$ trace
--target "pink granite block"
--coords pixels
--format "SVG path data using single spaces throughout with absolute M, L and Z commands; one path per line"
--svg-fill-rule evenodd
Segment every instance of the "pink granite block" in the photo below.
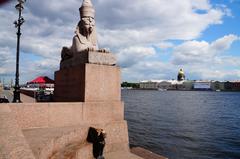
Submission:
M 48 117 L 49 127 L 54 127 L 69 126 L 76 125 L 82 123 L 83 119 L 83 103 L 49 103 L 49 111 Z
M 26 141 L 21 129 L 18 125 L 16 120 L 13 114 L 10 110 L 9 105 L 1 104 L 0 109 L 0 158 L 3 159 L 35 159 L 29 146 Z
M 33 128 L 44 127 L 48 127 L 48 104 L 46 103 L 34 103 L 36 104 L 30 103 L 22 103 L 20 104 L 11 104 L 10 107 L 12 111 L 16 118 L 19 125 L 22 129 Z
M 55 72 L 55 81 L 54 100 L 57 102 L 89 102 L 116 101 L 120 101 L 121 92 L 120 87 L 120 68 L 115 66 L 100 65 L 94 64 L 80 64 L 68 69 L 63 69 L 59 71 Z
M 94 123 L 99 123 L 115 121 L 124 120 L 123 104 L 122 102 L 85 102 L 83 108 L 83 120 L 91 123 L 96 122 Z
M 85 96 L 85 101 L 120 101 L 120 68 L 115 66 L 96 65 L 92 64 L 87 64 L 86 67 Z

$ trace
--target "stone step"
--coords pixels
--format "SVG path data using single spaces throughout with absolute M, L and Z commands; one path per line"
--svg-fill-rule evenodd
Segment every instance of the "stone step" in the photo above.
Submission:
M 25 139 L 23 134 L 19 126 L 18 125 L 16 120 L 12 114 L 8 104 L 1 104 L 0 107 L 0 159 L 35 159 L 30 149 L 28 144 Z
M 160 155 L 154 153 L 150 151 L 140 147 L 133 147 L 135 148 L 131 148 L 131 153 L 135 154 L 142 157 L 142 158 L 147 159 L 168 159 Z
M 36 158 L 37 159 L 42 159 L 49 158 L 49 156 L 60 156 L 64 154 L 70 155 L 73 154 L 77 156 L 76 158 L 80 158 L 91 159 L 92 155 L 92 144 L 86 142 L 87 135 L 90 125 L 78 125 L 76 126 L 66 127 L 48 128 L 44 128 L 26 129 L 22 131 L 26 139 Z M 107 133 L 106 144 L 104 152 L 109 153 L 107 152 L 125 151 L 129 151 L 127 126 L 125 121 L 120 122 L 114 122 L 103 125 L 91 125 L 93 127 L 99 128 L 103 128 Z
M 134 154 L 127 151 L 115 151 L 117 152 L 113 152 L 107 153 L 104 155 L 105 159 L 144 159 Z

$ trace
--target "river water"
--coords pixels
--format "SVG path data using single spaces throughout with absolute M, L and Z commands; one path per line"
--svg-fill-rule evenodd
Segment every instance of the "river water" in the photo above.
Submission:
M 125 103 L 125 118 L 128 122 L 129 132 L 129 138 L 131 146 L 140 146 L 162 155 L 171 159 L 240 159 L 240 92 L 231 92 L 185 91 L 156 91 L 134 90 L 122 90 L 122 99 Z

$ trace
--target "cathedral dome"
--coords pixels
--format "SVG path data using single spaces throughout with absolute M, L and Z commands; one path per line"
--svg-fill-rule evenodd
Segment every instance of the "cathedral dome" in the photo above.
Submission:
M 178 81 L 181 81 L 185 80 L 185 75 L 183 69 L 180 69 L 178 73 L 178 78 L 177 76 Z

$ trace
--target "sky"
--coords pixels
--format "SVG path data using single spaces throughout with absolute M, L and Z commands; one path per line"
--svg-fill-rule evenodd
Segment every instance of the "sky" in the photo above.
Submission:
M 144 80 L 176 79 L 177 73 L 181 67 L 184 71 L 187 79 L 192 80 L 217 80 L 221 81 L 232 80 L 240 80 L 240 0 L 133 0 L 92 0 L 96 13 L 96 23 L 99 47 L 109 49 L 117 58 L 118 64 L 121 68 L 122 72 L 122 81 L 137 82 Z M 54 72 L 59 70 L 59 66 L 62 46 L 66 46 L 70 47 L 75 28 L 80 18 L 78 10 L 82 3 L 82 0 L 27 0 L 23 14 L 25 21 L 22 27 L 20 62 L 20 82 L 25 83 L 40 75 L 47 76 L 54 79 Z M 12 23 L 18 18 L 18 13 L 15 8 L 17 1 L 13 0 L 0 6 L 0 79 L 4 78 L 6 82 L 15 78 L 16 40 L 16 29 Z

